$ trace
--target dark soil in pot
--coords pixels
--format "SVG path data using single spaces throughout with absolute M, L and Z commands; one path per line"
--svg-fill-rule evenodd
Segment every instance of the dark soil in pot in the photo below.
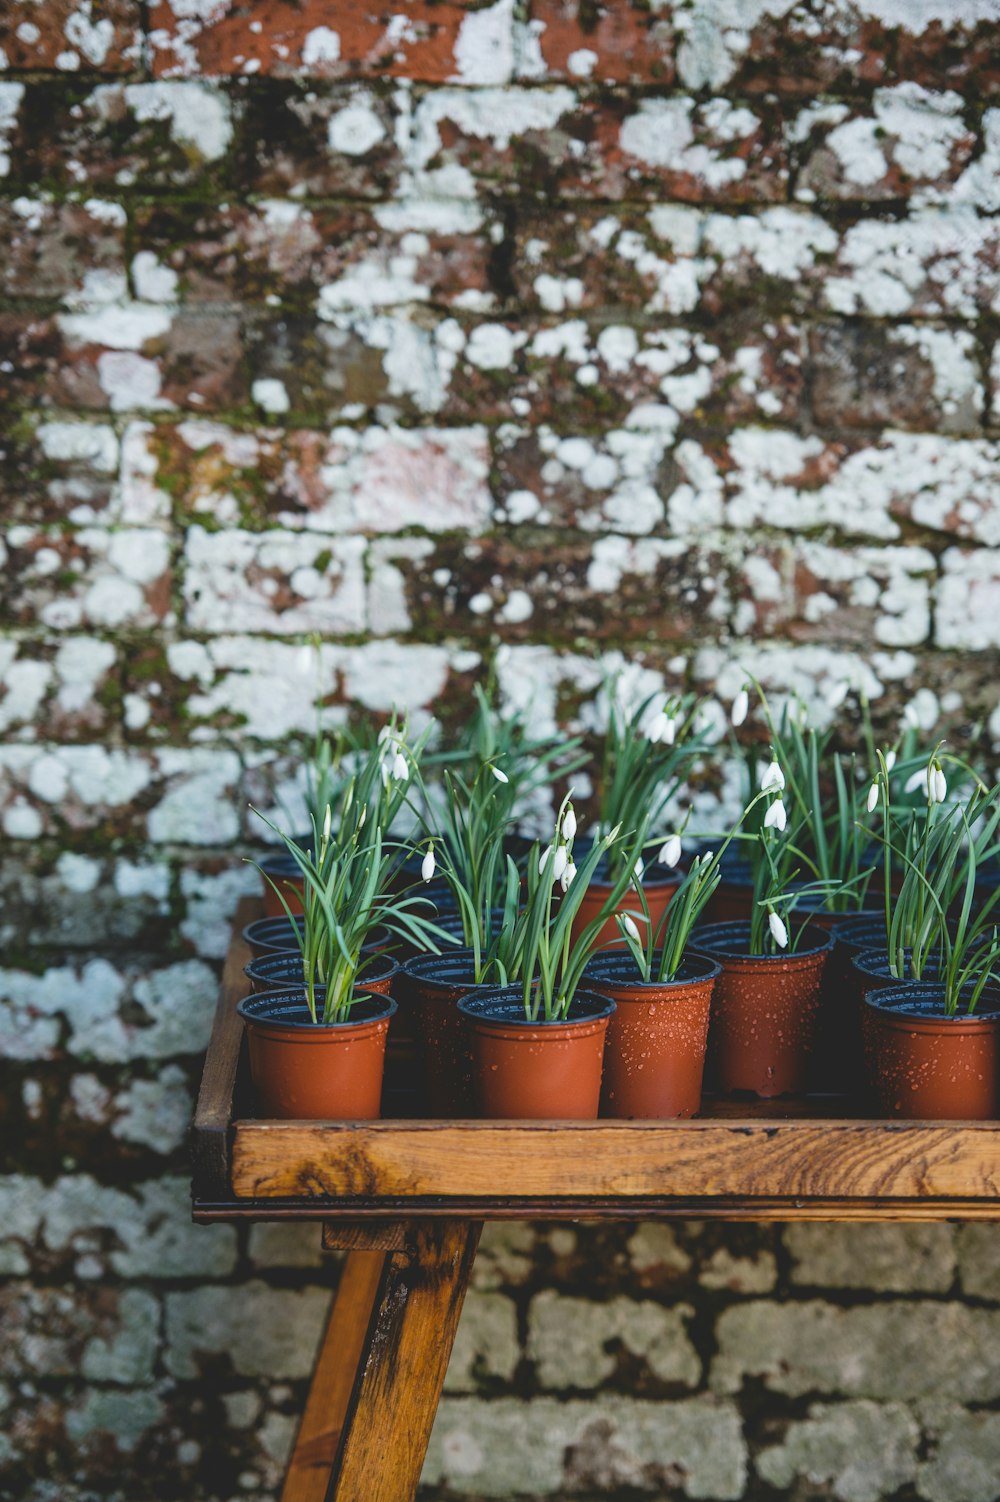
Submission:
M 613 1001 L 592 992 L 578 991 L 572 1002 L 568 1019 L 560 1022 L 527 1022 L 520 987 L 491 988 L 466 996 L 457 1004 L 472 1033 L 476 1105 L 484 1118 L 551 1120 L 594 1120 L 598 1114 L 606 1030 L 616 1007 Z
M 747 1091 L 763 1098 L 804 1093 L 809 1087 L 819 1034 L 821 978 L 833 941 L 832 935 L 811 925 L 802 936 L 797 951 L 758 956 L 749 955 L 749 922 L 702 926 L 692 935 L 691 950 L 719 961 L 722 968 L 713 992 L 709 1045 L 716 1085 L 724 1093 Z
M 407 959 L 400 971 L 395 987 L 403 1035 L 416 1042 L 430 1115 L 447 1118 L 466 1117 L 473 1115 L 472 1052 L 470 1036 L 457 1007 L 458 1001 L 476 988 L 472 950 L 460 949 L 441 955 L 424 954 Z
M 256 993 L 239 1002 L 237 1009 L 246 1027 L 251 1074 L 260 1116 L 283 1119 L 336 1120 L 371 1120 L 380 1116 L 386 1036 L 396 1004 L 388 997 L 359 991 L 347 1022 L 329 1024 L 313 1023 L 299 989 Z
M 995 1120 L 1000 1114 L 1000 997 L 995 992 L 983 997 L 972 1017 L 963 1011 L 952 1017 L 944 1013 L 944 989 L 932 983 L 907 984 L 869 991 L 866 1000 L 865 1054 L 870 1086 L 881 1116 L 922 1120 Z
M 254 993 L 268 990 L 292 988 L 304 982 L 303 960 L 299 950 L 293 949 L 264 955 L 251 961 L 244 970 Z M 365 957 L 358 972 L 357 983 L 360 988 L 382 994 L 389 994 L 392 980 L 399 967 L 394 957 L 386 952 Z
M 583 976 L 588 988 L 612 999 L 617 1006 L 609 1022 L 606 1041 L 601 1106 L 602 1116 L 632 1119 L 688 1118 L 696 1114 L 700 1107 L 712 992 L 722 968 L 718 962 L 695 954 L 685 959 L 673 981 L 644 983 L 631 955 L 606 951 L 592 958 Z

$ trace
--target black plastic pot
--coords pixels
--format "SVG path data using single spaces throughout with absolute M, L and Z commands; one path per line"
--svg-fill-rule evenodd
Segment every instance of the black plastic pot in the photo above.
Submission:
M 304 982 L 304 967 L 300 950 L 294 949 L 264 955 L 251 961 L 244 969 L 254 993 L 283 988 Z M 378 982 L 390 983 L 399 967 L 397 961 L 386 951 L 366 956 L 358 972 L 358 987 L 374 989 Z
M 286 917 L 256 919 L 243 930 L 243 936 L 255 959 L 270 954 L 286 952 L 297 948 L 295 934 L 291 921 Z M 373 954 L 394 946 L 394 935 L 387 929 L 380 927 L 372 930 L 363 949 L 364 954 Z M 297 919 L 296 924 L 300 934 L 302 930 L 302 919 Z
M 399 1037 L 415 1046 L 420 1060 L 422 1079 L 431 1115 L 447 1118 L 466 1117 L 472 1113 L 472 1057 L 469 1037 L 456 1006 L 459 999 L 477 988 L 472 950 L 458 949 L 442 955 L 424 954 L 407 958 L 400 970 L 394 987 L 399 1005 Z
M 885 946 L 885 918 L 865 913 L 839 918 L 830 928 L 835 942 L 823 974 L 818 1042 L 815 1053 L 812 1089 L 818 1093 L 833 1093 L 861 1097 L 864 1085 L 860 998 L 856 975 L 850 962 L 863 950 Z

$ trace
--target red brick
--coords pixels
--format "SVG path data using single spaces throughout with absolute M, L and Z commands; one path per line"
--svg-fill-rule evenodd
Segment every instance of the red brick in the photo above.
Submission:
M 403 162 L 397 137 L 398 109 L 394 97 L 376 86 L 290 82 L 258 80 L 247 92 L 239 131 L 241 170 L 246 188 L 271 195 L 342 196 L 374 198 L 390 197 L 398 185 Z
M 42 177 L 79 192 L 84 187 L 112 194 L 140 184 L 143 193 L 197 189 L 215 193 L 227 167 L 227 155 L 233 136 L 233 108 L 229 97 L 221 88 L 202 82 L 174 85 L 110 82 L 84 91 L 76 81 L 31 85 L 33 98 L 40 88 L 45 89 L 35 103 L 38 135 L 37 154 Z
M 579 99 L 566 88 L 546 93 L 524 90 L 508 91 L 505 114 L 494 122 L 488 114 L 470 116 L 461 91 L 425 95 L 416 112 L 421 166 L 431 170 L 448 166 L 461 166 L 493 193 L 550 201 L 562 196 L 611 200 L 677 198 L 692 202 L 782 201 L 786 195 L 787 171 L 779 121 L 773 107 L 756 102 L 751 106 L 720 98 L 701 102 L 679 95 L 638 99 L 616 96 L 601 100 Z
M 532 0 L 531 21 L 546 76 L 573 81 L 592 77 L 603 82 L 630 83 L 671 83 L 674 78 L 675 31 L 669 14 L 631 0 L 600 0 L 596 3 L 583 3 L 579 0 Z
M 7 296 L 29 298 L 63 297 L 82 292 L 88 274 L 117 274 L 124 288 L 125 271 L 124 250 L 126 217 L 123 207 L 114 203 L 62 203 L 21 197 L 13 201 L 0 201 L 0 239 L 5 247 L 0 267 L 0 288 Z
M 717 554 L 660 539 L 604 539 L 597 546 L 593 537 L 557 540 L 530 531 L 502 539 L 481 539 L 460 546 L 444 541 L 424 560 L 397 562 L 406 579 L 410 615 L 423 631 L 432 622 L 437 631 L 480 642 L 496 636 L 509 641 L 552 640 L 616 640 L 679 641 L 695 633 L 705 641 L 717 632 L 713 622 L 726 568 Z M 611 564 L 601 552 L 602 545 L 611 549 L 617 561 Z M 673 602 L 665 617 L 661 602 L 665 595 Z
M 460 34 L 471 13 L 489 6 L 457 4 L 452 0 L 408 0 L 405 5 L 364 4 L 334 9 L 315 0 L 300 5 L 288 0 L 263 0 L 253 5 L 221 0 L 206 21 L 175 14 L 169 0 L 159 0 L 151 6 L 150 23 L 154 75 L 159 77 L 264 73 L 280 77 L 405 76 L 438 83 L 463 73 Z M 489 49 L 481 65 L 501 77 L 463 74 L 466 82 L 504 81 L 512 54 L 511 36 L 505 35 L 498 58 Z
M 981 428 L 983 395 L 979 381 L 980 355 L 971 332 L 869 323 L 824 323 L 813 330 L 810 337 L 811 388 L 814 414 L 819 422 L 830 427 L 908 427 L 943 432 L 970 432 Z M 949 377 L 942 388 L 940 362 L 947 362 Z
M 8 70 L 38 70 L 59 69 L 68 72 L 93 72 L 118 74 L 137 70 L 140 61 L 142 38 L 142 6 L 135 0 L 44 0 L 41 4 L 8 6 L 0 18 L 0 48 L 6 56 Z
M 344 277 L 372 274 L 385 285 L 384 307 L 420 300 L 447 306 L 471 291 L 489 298 L 492 247 L 486 232 L 460 235 L 385 230 L 367 206 L 309 207 L 286 203 L 230 206 L 221 209 L 199 205 L 150 205 L 136 211 L 136 248 L 153 255 L 178 275 L 178 296 L 185 301 L 257 301 L 270 297 L 293 303 L 307 297 L 312 305 L 322 288 Z M 365 294 L 363 283 L 359 295 L 343 294 L 347 311 Z
M 873 102 L 862 106 L 827 103 L 803 110 L 789 128 L 801 166 L 796 178 L 796 196 L 800 199 L 878 201 L 902 199 L 928 189 L 945 192 L 968 164 L 976 145 L 976 136 L 961 117 L 961 96 L 926 93 L 915 85 L 906 84 L 897 89 L 878 89 Z M 874 165 L 880 155 L 884 162 L 881 174 Z M 914 137 L 924 143 L 914 147 Z

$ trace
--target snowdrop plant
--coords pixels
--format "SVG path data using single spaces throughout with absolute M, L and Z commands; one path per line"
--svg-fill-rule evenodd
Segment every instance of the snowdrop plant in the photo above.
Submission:
M 278 883 L 270 882 L 292 924 L 293 936 L 302 956 L 305 1000 L 313 1022 L 336 1023 L 348 1021 L 356 986 L 363 985 L 365 950 L 377 928 L 437 953 L 439 943 L 455 942 L 429 919 L 429 904 L 411 891 L 392 891 L 392 879 L 401 864 L 398 849 L 384 842 L 382 828 L 367 816 L 369 807 L 353 778 L 347 785 L 336 811 L 328 804 L 313 848 L 306 848 L 265 821 L 280 836 L 303 878 L 302 915 L 296 919 Z M 319 988 L 325 988 L 320 1006 Z
M 690 936 L 720 883 L 722 858 L 743 824 L 760 802 L 768 802 L 768 813 L 781 806 L 780 797 L 774 798 L 775 786 L 770 784 L 768 788 L 758 791 L 723 840 L 717 851 L 702 852 L 694 858 L 658 924 L 653 925 L 641 884 L 636 884 L 643 915 L 641 926 L 628 914 L 618 914 L 616 920 L 619 930 L 644 982 L 668 982 L 674 979 L 685 957 Z M 676 843 L 676 865 L 681 853 L 680 836 L 671 836 Z M 787 943 L 787 935 L 780 946 Z
M 890 969 L 896 978 L 921 980 L 933 966 L 934 982 L 944 988 L 946 1015 L 955 1015 L 963 1002 L 968 1013 L 974 1011 L 987 984 L 1000 982 L 1000 940 L 997 923 L 1000 888 L 995 884 L 984 899 L 976 895 L 977 874 L 1000 855 L 1000 787 L 989 788 L 978 780 L 964 799 L 946 804 L 947 788 L 942 762 L 948 759 L 937 745 L 920 774 L 925 800 L 924 810 L 893 811 L 889 789 L 890 770 L 881 752 L 873 786 L 879 792 L 875 806 L 880 809 L 880 837 L 884 852 L 884 905 Z
M 515 924 L 505 927 L 497 952 L 497 973 L 521 982 L 526 1021 L 565 1021 L 586 965 L 596 947 L 602 927 L 621 902 L 633 881 L 632 869 L 637 853 L 636 840 L 625 840 L 617 827 L 593 843 L 578 865 L 574 858 L 576 819 L 569 794 L 560 807 L 552 839 L 543 850 L 537 842 L 528 861 L 526 890 Z M 617 854 L 619 874 L 599 913 L 574 940 L 573 925 L 588 886 L 601 859 Z M 509 861 L 509 881 L 517 872 Z
M 699 706 L 693 696 L 648 695 L 631 714 L 626 714 L 617 702 L 614 683 L 608 687 L 609 717 L 602 748 L 597 783 L 599 837 L 616 827 L 633 832 L 658 831 L 665 811 L 684 779 L 688 767 L 705 742 L 705 731 L 695 726 Z M 611 880 L 622 874 L 627 848 L 616 842 L 607 850 Z M 656 838 L 657 845 L 663 837 L 661 831 Z M 628 871 L 634 868 L 634 857 Z

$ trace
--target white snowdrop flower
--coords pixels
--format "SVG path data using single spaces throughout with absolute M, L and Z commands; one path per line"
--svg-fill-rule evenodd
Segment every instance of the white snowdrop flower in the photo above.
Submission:
M 568 852 L 565 845 L 560 845 L 556 850 L 554 855 L 552 872 L 554 880 L 560 880 L 569 863 L 569 859 Z
M 567 892 L 577 875 L 577 867 L 571 860 L 563 871 L 560 881 L 563 892 Z
M 921 768 L 910 775 L 904 786 L 904 794 L 908 794 L 915 791 L 919 788 L 928 789 L 927 768 Z
M 933 770 L 928 772 L 928 784 L 931 795 L 931 801 L 943 803 L 947 795 L 947 782 L 941 766 L 936 766 Z
M 749 708 L 749 696 L 745 688 L 739 691 L 733 700 L 730 717 L 732 726 L 737 728 L 745 722 Z
M 783 949 L 787 946 L 788 936 L 785 925 L 780 917 L 771 909 L 768 915 L 768 923 L 770 932 L 776 944 Z
M 829 708 L 836 709 L 842 706 L 847 697 L 851 687 L 847 680 L 839 680 L 826 695 L 826 702 Z
M 539 860 L 538 869 L 539 875 L 544 874 L 546 863 L 553 851 L 553 845 L 549 844 L 541 854 Z
M 646 734 L 647 740 L 652 744 L 657 744 L 666 737 L 669 718 L 665 711 L 660 711 L 649 724 Z
M 785 777 L 777 760 L 772 760 L 761 777 L 760 787 L 761 791 L 767 791 L 773 788 L 780 791 L 785 789 Z
M 323 840 L 328 841 L 330 837 L 332 826 L 332 807 L 327 803 L 324 816 L 323 829 Z
M 782 799 L 778 798 L 770 804 L 765 815 L 764 822 L 764 828 L 774 828 L 781 832 L 785 830 L 787 821 L 786 810 Z
M 906 726 L 912 729 L 920 729 L 920 723 L 919 715 L 914 705 L 911 703 L 906 705 L 903 711 L 903 721 Z
M 879 801 L 879 785 L 877 781 L 873 781 L 870 788 L 867 799 L 867 811 L 870 813 L 874 811 Z
M 887 772 L 891 772 L 893 770 L 897 760 L 897 754 L 895 750 L 888 750 L 884 756 L 884 760 Z
M 430 881 L 434 876 L 436 868 L 436 860 L 432 846 L 427 851 L 423 859 L 421 866 L 421 875 L 422 879 L 425 883 Z
M 507 774 L 498 767 L 491 765 L 490 770 L 494 778 L 500 783 L 505 785 L 509 783 L 509 778 Z
M 568 842 L 573 840 L 577 832 L 578 825 L 576 816 L 571 804 L 567 809 L 562 820 L 561 831 L 563 839 Z
M 408 780 L 409 774 L 409 768 L 405 757 L 401 752 L 397 751 L 393 760 L 391 772 L 393 777 L 400 781 L 404 781 Z
M 669 868 L 676 867 L 681 857 L 682 849 L 682 843 L 679 835 L 673 834 L 667 838 L 661 847 L 658 856 L 658 863 Z
M 638 856 L 634 864 L 633 871 L 634 880 L 641 881 L 644 874 L 645 868 L 642 858 Z
M 627 935 L 637 941 L 641 941 L 638 928 L 632 917 L 627 913 L 620 916 L 620 921 L 624 930 Z

